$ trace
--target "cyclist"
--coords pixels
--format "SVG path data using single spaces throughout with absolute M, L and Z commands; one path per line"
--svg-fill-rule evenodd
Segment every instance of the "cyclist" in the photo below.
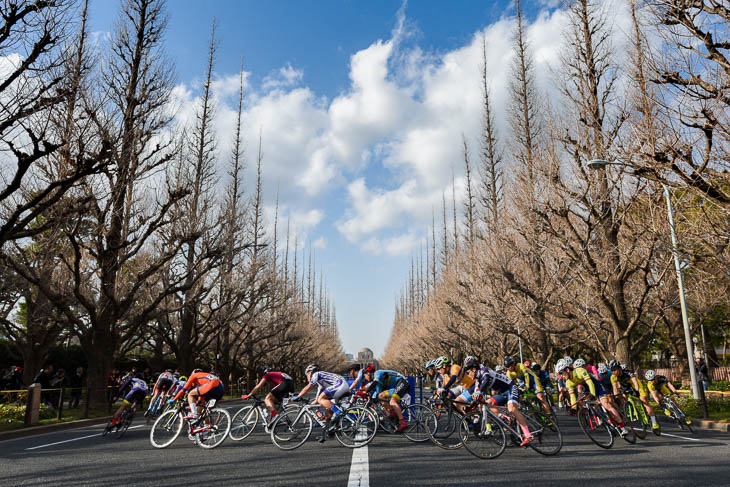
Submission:
M 186 382 L 187 382 L 187 376 L 180 376 L 178 371 L 174 373 L 178 375 L 177 376 L 175 382 L 172 387 L 170 392 L 170 396 L 174 397 L 177 393 L 179 391 L 184 387 Z
M 520 393 L 518 383 L 506 375 L 491 369 L 475 362 L 464 365 L 468 375 L 474 380 L 476 385 L 474 393 L 472 395 L 472 400 L 481 400 L 484 394 L 490 394 L 491 396 L 486 402 L 492 406 L 503 406 L 506 404 L 509 412 L 517 421 L 523 432 L 523 440 L 520 446 L 525 446 L 534 439 L 530 431 L 525 418 L 520 411 L 519 406 L 519 397 Z M 494 414 L 499 414 L 498 410 L 493 409 Z
M 398 419 L 399 425 L 394 432 L 399 433 L 409 427 L 404 418 L 400 404 L 401 399 L 410 392 L 410 384 L 404 375 L 392 370 L 379 369 L 372 372 L 370 371 L 366 372 L 366 377 L 370 382 L 366 389 L 368 393 L 374 391 L 373 395 L 383 401 L 383 405 L 386 411 L 392 419 Z
M 565 384 L 565 382 L 558 373 L 557 378 L 557 384 L 559 392 L 558 401 L 561 406 L 568 410 L 569 414 L 575 414 L 575 410 L 570 407 L 570 395 L 568 389 Z M 568 365 L 572 365 L 573 361 L 571 357 L 566 355 L 566 356 L 558 360 L 558 364 L 562 360 Z
M 639 397 L 646 410 L 651 420 L 653 433 L 660 435 L 660 426 L 656 419 L 655 412 L 648 399 L 648 394 L 644 385 L 629 368 L 627 364 L 620 364 L 616 359 L 609 361 L 608 366 L 612 374 L 611 377 L 612 389 L 615 396 L 623 394 L 629 394 Z
M 664 396 L 670 396 L 673 394 L 677 394 L 677 390 L 674 386 L 665 376 L 659 375 L 658 376 L 654 370 L 647 370 L 645 373 L 645 378 L 647 381 L 647 387 L 653 398 L 664 411 L 665 415 L 671 416 L 671 413 L 663 400 Z M 686 418 L 686 423 L 691 424 L 690 418 Z
M 570 394 L 570 398 L 573 410 L 577 410 L 577 401 L 575 392 L 573 388 L 577 386 L 583 388 L 587 385 L 590 393 L 589 396 L 595 396 L 606 410 L 613 421 L 618 425 L 620 434 L 624 436 L 628 433 L 624 422 L 604 388 L 595 376 L 591 376 L 585 368 L 575 368 L 571 365 L 567 365 L 564 360 L 559 360 L 556 366 L 556 372 L 560 377 L 564 379 Z
M 318 388 L 315 399 L 311 404 L 318 404 L 326 409 L 326 424 L 318 441 L 323 443 L 326 439 L 326 435 L 329 431 L 332 417 L 334 413 L 336 419 L 344 412 L 334 403 L 349 392 L 349 388 L 347 383 L 343 377 L 337 374 L 318 370 L 318 366 L 314 364 L 309 364 L 304 371 L 307 378 L 308 384 L 300 391 L 298 395 L 292 398 L 292 401 L 300 401 L 316 384 Z
M 445 383 L 439 388 L 437 388 L 436 394 L 441 395 L 444 391 L 448 391 L 449 397 L 455 398 L 472 388 L 475 382 L 472 378 L 468 377 L 462 367 L 456 364 L 451 365 L 448 373 L 445 372 L 449 362 L 446 357 L 439 357 L 438 361 L 443 364 L 444 376 Z
M 537 375 L 539 382 L 543 387 L 543 389 L 547 391 L 553 389 L 553 385 L 549 374 L 547 370 L 542 369 L 539 363 L 533 362 L 531 366 L 531 369 L 535 375 Z
M 202 410 L 202 406 L 196 406 L 196 402 L 199 398 L 208 401 L 213 399 L 219 400 L 223 397 L 224 391 L 224 387 L 222 381 L 215 375 L 211 373 L 205 372 L 200 369 L 194 369 L 192 373 L 185 384 L 169 402 L 173 402 L 178 400 L 187 392 L 189 397 L 187 397 L 190 408 L 190 413 L 184 417 L 189 420 L 195 420 Z
M 143 377 L 141 373 L 137 373 L 133 376 L 127 376 L 121 386 L 118 390 L 112 402 L 116 401 L 120 397 L 125 394 L 123 402 L 112 418 L 112 425 L 116 425 L 122 412 L 130 407 L 134 402 L 141 406 L 148 392 L 148 388 L 146 382 L 141 378 Z
M 472 396 L 470 390 L 472 388 L 467 388 L 461 384 L 450 391 L 456 395 L 456 392 L 458 392 L 454 406 L 463 413 L 465 412 L 468 403 L 472 401 Z M 475 370 L 479 364 L 475 357 L 471 356 L 467 356 L 464 361 L 461 371 L 466 379 L 470 380 L 473 385 L 476 381 L 473 372 L 469 376 L 469 372 Z
M 534 391 L 541 402 L 546 413 L 551 414 L 551 410 L 546 398 L 542 384 L 536 374 L 528 367 L 521 363 L 518 363 L 516 359 L 512 356 L 506 356 L 503 363 L 507 371 L 507 376 L 511 379 L 518 379 L 524 381 L 525 389 Z
M 152 413 L 151 409 L 157 398 L 160 397 L 160 403 L 161 405 L 175 384 L 176 379 L 171 368 L 166 370 L 160 374 L 154 386 L 154 390 L 148 409 L 143 416 L 148 416 Z
M 574 361 L 573 366 L 575 368 L 585 368 L 591 375 L 596 376 L 598 375 L 598 371 L 596 366 L 592 365 L 587 365 L 585 360 L 581 358 L 579 358 Z
M 241 398 L 245 400 L 253 395 L 267 383 L 272 387 L 264 398 L 264 402 L 270 413 L 270 421 L 274 419 L 276 415 L 276 404 L 281 403 L 286 395 L 294 391 L 294 381 L 287 373 L 273 371 L 270 367 L 265 367 L 263 376 L 257 385 L 247 394 L 242 395 Z
M 365 375 L 369 370 L 370 374 L 376 370 L 372 364 L 368 364 L 365 368 L 361 369 L 358 364 L 358 369 L 357 374 L 349 388 L 351 392 L 352 391 L 358 389 L 362 389 L 366 387 L 369 381 L 365 380 Z M 352 371 L 350 371 L 351 376 L 354 375 Z

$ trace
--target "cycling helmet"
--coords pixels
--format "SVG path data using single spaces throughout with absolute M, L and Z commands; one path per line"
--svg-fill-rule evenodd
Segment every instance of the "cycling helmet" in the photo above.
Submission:
M 202 369 L 196 368 L 192 371 L 192 374 L 199 373 L 197 372 L 202 372 Z
M 621 367 L 619 362 L 618 361 L 614 359 L 615 360 L 610 360 L 607 365 L 608 369 L 613 370 L 611 371 L 619 369 Z
M 464 361 L 463 366 L 464 369 L 467 370 L 477 367 L 478 364 L 476 358 L 473 356 L 467 356 Z
M 179 372 L 175 372 L 174 371 L 173 376 L 175 379 L 179 379 L 180 378 L 180 374 Z
M 375 372 L 376 369 L 375 368 L 372 364 L 367 364 L 369 365 L 365 368 L 364 373 L 370 373 L 368 374 Z
M 187 376 L 180 376 L 179 379 L 180 380 L 187 382 L 188 378 Z
M 573 363 L 574 368 L 580 368 L 585 367 L 586 363 L 584 359 L 580 358 L 577 358 Z
M 173 373 L 173 370 L 171 369 L 166 369 L 165 372 L 168 373 Z
M 266 374 L 272 371 L 272 368 L 268 366 L 263 369 L 263 373 Z
M 428 370 L 435 368 L 434 360 L 432 359 L 433 360 L 429 360 L 424 366 L 425 369 Z
M 524 365 L 529 368 L 531 366 L 531 362 L 528 360 L 529 361 L 524 361 Z
M 557 374 L 561 374 L 569 365 L 565 359 L 559 359 L 556 364 L 555 369 Z
M 360 364 L 354 363 L 349 366 L 347 370 L 350 371 L 359 371 L 361 367 Z
M 533 362 L 530 368 L 534 371 L 536 372 L 540 370 L 541 368 L 539 363 L 537 362 Z
M 503 370 L 503 366 L 501 365 L 497 365 L 494 370 L 496 371 L 494 372 L 502 372 Z
M 571 366 L 573 363 L 573 359 L 569 356 L 566 355 L 563 359 L 565 362 L 567 366 Z
M 134 374 L 134 378 L 143 380 L 144 379 L 144 375 L 143 374 L 138 372 L 139 373 Z
M 318 370 L 318 366 L 314 364 L 311 364 L 307 366 L 305 370 L 305 375 L 309 375 L 310 373 L 314 373 Z
M 508 368 L 513 365 L 517 363 L 516 359 L 512 356 L 506 356 L 503 361 L 504 367 Z
M 597 370 L 599 374 L 604 374 L 608 372 L 608 368 L 606 364 L 604 363 L 599 363 L 597 366 Z
M 629 371 L 629 367 L 628 364 L 626 364 L 622 363 L 620 366 L 621 370 L 625 372 L 627 372 Z
M 449 362 L 448 358 L 444 356 L 442 356 L 434 360 L 436 368 L 439 368 L 443 367 L 448 366 Z
M 655 379 L 656 375 L 656 372 L 653 370 L 647 370 L 645 373 L 645 378 L 647 381 L 651 381 Z

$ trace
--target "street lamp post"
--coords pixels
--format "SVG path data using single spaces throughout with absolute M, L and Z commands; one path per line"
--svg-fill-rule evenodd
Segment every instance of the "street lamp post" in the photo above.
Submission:
M 662 182 L 664 196 L 666 200 L 668 217 L 672 243 L 672 248 L 679 291 L 680 305 L 689 365 L 692 392 L 695 399 L 700 399 L 700 389 L 697 380 L 697 375 L 695 370 L 691 336 L 685 298 L 684 286 L 680 262 L 680 257 L 677 244 L 673 213 L 668 187 Z M 593 170 L 602 169 L 609 165 L 616 165 L 634 168 L 632 164 L 619 161 L 611 161 L 595 159 L 587 162 L 586 167 Z

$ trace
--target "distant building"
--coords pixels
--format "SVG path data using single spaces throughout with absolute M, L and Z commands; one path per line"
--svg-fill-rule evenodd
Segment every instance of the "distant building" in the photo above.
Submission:
M 379 366 L 377 360 L 374 359 L 374 354 L 372 350 L 364 346 L 358 353 L 356 358 L 352 358 L 352 356 L 348 354 L 348 358 L 350 359 L 350 363 L 354 363 L 359 364 L 361 368 L 365 367 L 369 364 L 373 364 L 377 369 Z
M 345 354 L 347 359 L 347 360 L 351 362 L 352 360 L 353 362 L 354 356 L 351 354 L 347 353 Z

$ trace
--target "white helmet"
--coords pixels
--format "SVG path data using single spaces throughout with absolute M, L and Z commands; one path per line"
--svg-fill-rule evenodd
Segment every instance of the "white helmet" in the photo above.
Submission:
M 559 374 L 568 367 L 568 362 L 564 359 L 559 359 L 556 364 L 555 369 L 557 374 Z
M 599 374 L 604 374 L 608 372 L 608 368 L 606 364 L 604 363 L 599 363 L 597 366 L 597 370 Z
M 573 362 L 573 366 L 576 368 L 580 368 L 585 367 L 586 363 L 584 359 L 580 358 L 578 358 Z
M 502 365 L 498 365 L 494 368 L 495 372 L 502 372 L 504 370 Z
M 314 364 L 311 364 L 307 366 L 305 370 L 305 375 L 308 375 L 317 371 L 318 370 L 318 366 Z
M 649 381 L 650 381 L 654 380 L 656 376 L 656 372 L 653 370 L 647 370 L 645 373 L 645 379 Z
M 434 364 L 436 368 L 440 368 L 449 364 L 449 360 L 446 356 L 442 356 L 434 360 Z
M 565 362 L 566 366 L 570 366 L 573 364 L 573 360 L 570 356 L 566 356 L 562 359 Z

